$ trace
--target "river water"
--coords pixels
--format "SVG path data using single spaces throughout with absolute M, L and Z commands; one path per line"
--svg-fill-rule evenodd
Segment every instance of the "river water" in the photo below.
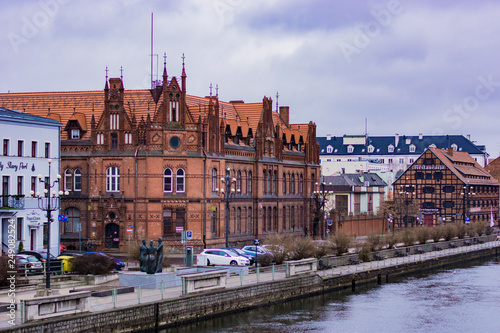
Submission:
M 434 271 L 425 275 L 417 275 L 378 286 L 359 288 L 354 292 L 350 290 L 330 293 L 248 311 L 162 331 L 166 333 L 221 332 L 256 332 L 260 333 L 271 332 L 382 332 L 386 333 L 397 332 L 468 332 L 495 333 L 500 332 L 500 261 L 487 261 L 471 266 Z

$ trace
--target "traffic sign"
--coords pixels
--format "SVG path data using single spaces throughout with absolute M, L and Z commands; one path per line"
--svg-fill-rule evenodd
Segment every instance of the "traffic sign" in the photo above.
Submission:
M 186 239 L 188 240 L 192 240 L 193 234 L 193 232 L 189 230 L 187 231 L 186 232 Z
M 130 225 L 127 229 L 127 233 L 131 234 L 133 231 L 133 227 L 130 227 Z
M 328 219 L 327 221 L 327 225 L 330 226 L 332 226 L 333 223 L 331 219 Z
M 58 215 L 58 221 L 61 222 L 68 222 L 68 216 L 66 215 Z

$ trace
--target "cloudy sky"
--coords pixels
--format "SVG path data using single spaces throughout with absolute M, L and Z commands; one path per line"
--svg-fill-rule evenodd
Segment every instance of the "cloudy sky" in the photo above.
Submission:
M 54 0 L 20 1 L 0 0 L 0 19 L 2 26 L 0 37 L 0 92 L 79 90 L 101 90 L 104 86 L 106 65 L 111 77 L 119 77 L 122 65 L 125 89 L 150 88 L 150 43 L 151 13 L 154 12 L 154 53 L 159 55 L 159 72 L 162 72 L 164 51 L 167 55 L 167 68 L 169 76 L 180 76 L 184 52 L 188 83 L 188 94 L 208 96 L 210 84 L 219 85 L 219 96 L 223 101 L 238 100 L 257 103 L 265 96 L 275 97 L 279 91 L 279 105 L 290 105 L 291 121 L 297 123 L 315 121 L 318 135 L 364 134 L 366 118 L 370 135 L 469 134 L 474 142 L 485 145 L 492 158 L 499 155 L 500 66 L 499 61 L 500 1 L 489 0 L 462 1 L 344 0 L 119 0 Z

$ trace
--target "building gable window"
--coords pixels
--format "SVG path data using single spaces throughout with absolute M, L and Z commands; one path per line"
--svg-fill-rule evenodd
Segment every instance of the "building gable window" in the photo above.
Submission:
M 388 146 L 388 151 L 389 153 L 393 153 L 394 151 L 394 147 L 392 144 Z
M 71 129 L 71 139 L 80 139 L 80 129 L 76 128 L 75 129 Z
M 411 146 L 410 144 L 409 151 L 411 153 L 415 153 L 416 149 L 416 146 L 412 144 Z
M 106 172 L 106 178 L 107 180 L 106 184 L 107 184 L 106 188 L 107 192 L 119 192 L 120 188 L 119 180 L 120 176 L 119 168 L 115 166 L 111 167 L 109 167 Z
M 164 192 L 168 193 L 172 192 L 172 170 L 168 168 L 169 169 L 165 169 L 164 174 Z

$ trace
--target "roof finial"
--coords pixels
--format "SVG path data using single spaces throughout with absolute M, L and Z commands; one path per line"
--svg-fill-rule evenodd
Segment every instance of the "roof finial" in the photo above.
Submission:
M 279 92 L 277 90 L 276 97 L 276 112 L 279 112 L 279 105 L 278 100 L 279 96 Z
M 73 111 L 73 115 L 76 114 L 76 107 L 72 108 L 75 109 Z
M 212 97 L 212 87 L 213 87 L 211 82 L 209 87 L 210 89 L 210 97 Z
M 50 108 L 49 106 L 48 110 L 48 114 L 46 115 L 51 115 Z M 25 109 L 24 110 L 25 112 Z
M 123 82 L 123 68 L 121 65 L 120 69 L 121 75 L 120 77 Z
M 185 63 L 185 56 L 183 52 L 182 59 L 182 65 L 184 69 Z
M 218 98 L 218 93 L 219 89 L 218 84 L 216 84 L 216 95 Z
M 107 65 L 105 70 L 106 74 L 106 83 L 108 80 L 108 70 L 109 72 L 108 67 Z
M 164 59 L 164 67 L 166 67 L 166 61 L 167 55 L 166 57 L 166 52 L 164 52 L 164 57 L 163 55 Z

